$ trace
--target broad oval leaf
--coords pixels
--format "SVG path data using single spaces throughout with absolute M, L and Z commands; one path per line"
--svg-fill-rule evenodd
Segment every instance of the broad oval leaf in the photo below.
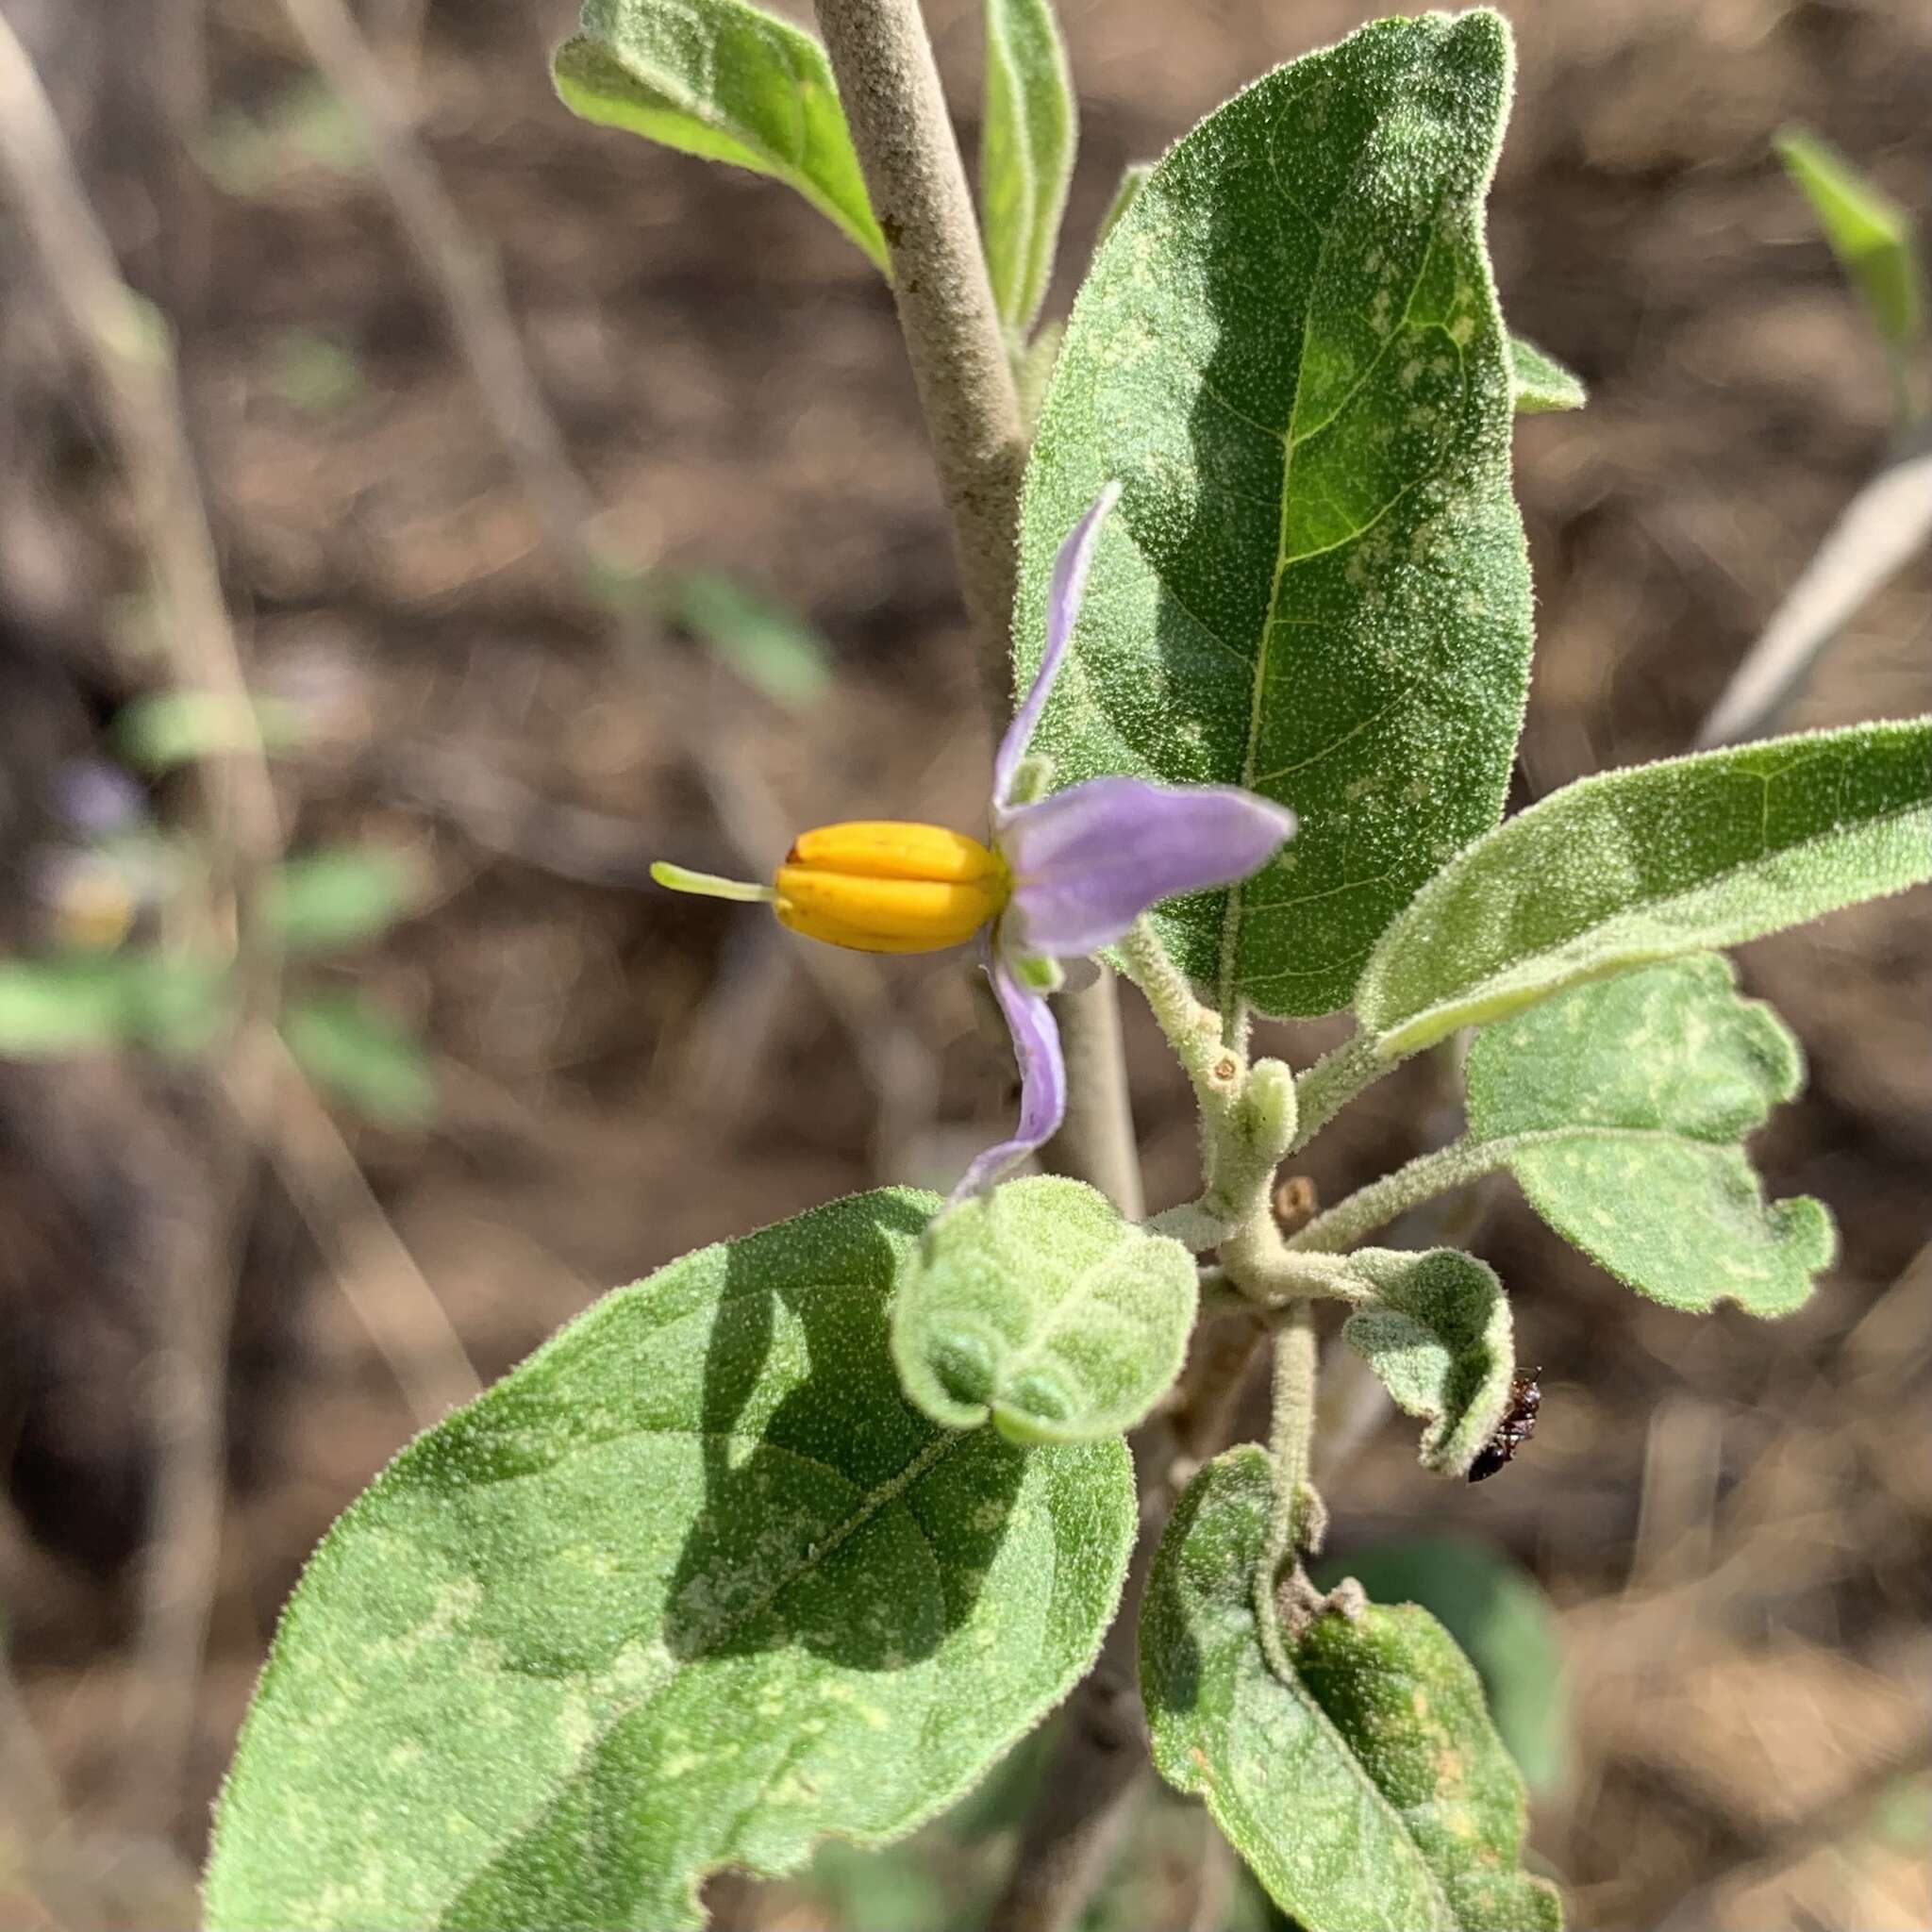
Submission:
M 1274 1674 L 1257 1639 L 1249 1582 L 1266 1543 L 1272 1476 L 1265 1453 L 1250 1444 L 1208 1464 L 1184 1493 L 1158 1551 L 1141 1624 L 1141 1678 L 1157 1769 L 1182 1792 L 1203 1796 L 1216 1822 L 1279 1906 L 1310 1932 L 1555 1932 L 1562 1915 L 1554 1890 L 1518 1868 L 1526 1815 L 1523 1781 L 1491 1724 L 1476 1674 L 1439 1624 L 1415 1605 L 1324 1613 L 1286 1645 L 1292 1681 Z
M 1512 51 L 1504 21 L 1483 12 L 1381 22 L 1265 77 L 1215 112 L 1159 162 L 1108 235 L 1074 308 L 1025 479 L 1015 637 L 1021 688 L 1039 663 L 1054 551 L 1109 478 L 1124 481 L 1123 507 L 1102 534 L 1070 663 L 1036 739 L 1060 786 L 1119 771 L 1175 783 L 1243 784 L 1298 810 L 1296 841 L 1244 886 L 1175 903 L 1159 915 L 1165 937 L 1193 980 L 1268 1013 L 1310 1016 L 1343 1005 L 1377 936 L 1421 882 L 1499 815 L 1525 694 L 1531 636 L 1528 564 L 1509 482 L 1511 366 L 1482 237 L 1482 208 L 1508 99 Z
M 1004 1433 L 1022 1441 L 1067 1441 L 1118 1434 L 1139 1424 L 1180 1371 L 1197 1306 L 1196 1264 L 1186 1247 L 1130 1224 L 1094 1189 L 1063 1177 L 1037 1177 L 1014 1182 L 950 1209 L 934 1223 L 892 1309 L 892 1349 L 906 1392 L 927 1415 L 954 1429 L 979 1426 L 991 1418 Z
M 1583 383 L 1571 370 L 1525 338 L 1512 332 L 1508 336 L 1513 404 L 1518 414 L 1576 410 L 1584 407 L 1588 398 Z
M 1038 314 L 1051 278 L 1077 138 L 1076 108 L 1068 63 L 1051 0 L 985 0 L 985 73 L 979 174 L 981 224 L 991 280 L 999 315 L 1016 340 L 1024 340 Z
M 1604 774 L 1563 788 L 1478 841 L 1425 886 L 1381 939 L 1355 993 L 1357 1018 L 1387 1058 L 1415 1052 L 1462 1026 L 1492 1021 L 1577 982 L 1648 962 L 1742 941 L 1932 878 L 1932 718 L 1796 736 Z
M 1832 1221 L 1821 1202 L 1803 1196 L 1769 1203 L 1740 1142 L 1803 1085 L 1799 1045 L 1768 1004 L 1740 997 L 1728 961 L 1704 954 L 1585 985 L 1477 1034 L 1467 1061 L 1471 1138 L 1493 1143 L 1540 1216 L 1623 1282 L 1669 1306 L 1702 1311 L 1727 1298 L 1764 1317 L 1800 1307 L 1836 1251 Z
M 937 1200 L 891 1190 L 854 1198 L 687 1257 L 594 1306 L 500 1384 L 414 1442 L 329 1532 L 287 1609 L 222 1798 L 205 1898 L 211 1927 L 698 1927 L 698 1881 L 724 1863 L 769 1874 L 796 1869 L 822 1834 L 878 1844 L 907 1832 L 973 1783 L 1088 1668 L 1116 1602 L 1137 1520 L 1130 1467 L 1118 1441 L 1022 1451 L 991 1432 L 941 1431 L 900 1399 L 887 1346 L 887 1307 Z
M 741 0 L 585 0 L 579 29 L 553 56 L 553 81 L 563 103 L 583 119 L 637 133 L 669 147 L 772 176 L 793 188 L 853 240 L 883 273 L 890 273 L 886 246 L 872 209 L 827 58 L 818 42 L 790 23 Z
M 1419 1456 L 1424 1467 L 1443 1475 L 1464 1474 L 1479 1450 L 1493 1435 L 1508 1404 L 1514 1355 L 1510 1307 L 1493 1269 L 1474 1257 L 1451 1248 L 1421 1252 L 1362 1248 L 1347 1256 L 1348 1270 L 1368 1285 L 1375 1300 L 1348 1317 L 1342 1337 L 1369 1363 L 1403 1412 L 1427 1420 Z

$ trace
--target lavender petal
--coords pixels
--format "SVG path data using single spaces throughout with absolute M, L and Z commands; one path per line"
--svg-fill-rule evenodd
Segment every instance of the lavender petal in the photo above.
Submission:
M 993 811 L 995 824 L 1007 809 L 1015 776 L 1064 660 L 1075 625 L 1101 525 L 1120 497 L 1121 485 L 1110 481 L 1068 535 L 1057 554 L 1049 587 L 1046 642 L 1038 675 L 999 745 L 994 761 Z
M 1015 1136 L 977 1155 L 950 1198 L 950 1205 L 992 1189 L 1011 1169 L 1053 1137 L 1065 1116 L 1066 1076 L 1058 1026 L 1045 996 L 1022 983 L 998 947 L 993 947 L 988 969 L 996 995 L 1010 1030 L 1022 1082 L 1020 1119 Z
M 1001 942 L 1023 952 L 1065 957 L 1089 954 L 1120 939 L 1144 910 L 1162 900 L 1242 880 L 1268 861 L 1296 828 L 1292 811 L 1241 790 L 1214 787 L 1169 789 L 1125 775 L 1091 780 L 1013 812 L 999 835 L 1000 847 L 1015 876 L 1014 891 L 1000 924 Z

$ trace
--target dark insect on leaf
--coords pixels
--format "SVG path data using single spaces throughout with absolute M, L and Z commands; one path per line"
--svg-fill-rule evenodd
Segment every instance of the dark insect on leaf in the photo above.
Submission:
M 1474 1457 L 1468 1472 L 1468 1480 L 1473 1483 L 1491 1477 L 1514 1457 L 1516 1451 L 1533 1437 L 1541 1399 L 1538 1370 L 1519 1370 L 1512 1375 L 1510 1401 L 1495 1432 Z

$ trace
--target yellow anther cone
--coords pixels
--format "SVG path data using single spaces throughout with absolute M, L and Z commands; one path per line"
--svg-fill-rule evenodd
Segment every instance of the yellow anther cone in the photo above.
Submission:
M 936 950 L 962 942 L 997 915 L 1008 898 L 1011 883 L 1003 859 L 979 841 L 945 828 L 914 823 L 864 821 L 834 824 L 801 835 L 776 876 L 776 917 L 788 927 L 808 937 L 853 949 L 892 953 Z

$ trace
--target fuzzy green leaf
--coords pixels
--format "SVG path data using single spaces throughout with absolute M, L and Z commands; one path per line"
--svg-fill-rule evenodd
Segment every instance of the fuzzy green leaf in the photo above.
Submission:
M 553 58 L 553 80 L 563 104 L 587 121 L 625 129 L 675 149 L 773 176 L 794 189 L 851 238 L 883 273 L 890 273 L 886 245 L 874 216 L 828 62 L 820 43 L 796 26 L 742 0 L 585 0 L 578 34 L 564 42 Z
M 1509 484 L 1511 365 L 1482 239 L 1482 207 L 1510 92 L 1510 36 L 1494 12 L 1380 22 L 1267 76 L 1211 115 L 1158 165 L 1109 235 L 1075 304 L 1026 475 L 1015 639 L 1022 685 L 1039 663 L 1055 549 L 1108 479 L 1124 481 L 1123 507 L 1102 532 L 1072 658 L 1036 740 L 1061 787 L 1108 772 L 1248 786 L 1301 813 L 1299 837 L 1242 887 L 1174 903 L 1158 916 L 1165 940 L 1193 980 L 1272 1014 L 1316 1015 L 1343 1004 L 1377 936 L 1420 884 L 1499 815 L 1525 695 L 1531 635 L 1528 563 Z
M 1604 774 L 1563 788 L 1480 840 L 1425 885 L 1380 941 L 1355 993 L 1357 1018 L 1391 1058 L 1548 997 L 1565 986 L 1651 961 L 1739 942 L 1932 878 L 1932 719 L 1797 736 Z
M 1584 407 L 1588 398 L 1583 383 L 1572 371 L 1528 340 L 1512 332 L 1508 338 L 1514 409 L 1519 414 L 1575 410 Z
M 1076 108 L 1068 63 L 1051 0 L 983 0 L 986 30 L 984 98 L 979 165 L 981 217 L 989 270 L 999 315 L 1016 340 L 1024 340 L 1037 316 L 1050 281 L 1077 138 Z
M 287 1609 L 220 1805 L 205 1899 L 210 1927 L 698 1927 L 697 1882 L 725 1863 L 770 1874 L 796 1870 L 824 1834 L 874 1845 L 902 1836 L 973 1784 L 1089 1667 L 1116 1602 L 1137 1520 L 1130 1464 L 1119 1441 L 1020 1450 L 992 1431 L 941 1431 L 900 1399 L 887 1345 L 887 1307 L 937 1200 L 885 1190 L 691 1255 L 601 1302 L 496 1387 L 414 1442 L 329 1532 Z
M 1518 1868 L 1526 1811 L 1522 1780 L 1491 1724 L 1476 1674 L 1435 1619 L 1412 1605 L 1322 1614 L 1285 1644 L 1291 1679 L 1274 1675 L 1258 1641 L 1249 1582 L 1267 1541 L 1272 1474 L 1264 1453 L 1249 1445 L 1224 1454 L 1199 1474 L 1182 1497 L 1157 1555 L 1141 1625 L 1141 1676 L 1157 1769 L 1182 1792 L 1204 1796 L 1211 1815 L 1280 1907 L 1311 1932 L 1556 1932 L 1561 1913 L 1554 1890 Z
M 1924 335 L 1925 289 L 1913 224 L 1908 212 L 1827 142 L 1802 126 L 1790 126 L 1779 133 L 1775 148 L 1790 175 L 1809 203 L 1827 242 L 1888 345 L 1896 350 L 1912 348 Z
M 1550 1791 L 1563 1784 L 1572 1756 L 1560 1621 L 1553 1604 L 1531 1574 L 1506 1553 L 1464 1535 L 1407 1537 L 1329 1557 L 1311 1569 L 1317 1587 L 1332 1589 L 1353 1575 L 1375 1603 L 1413 1602 L 1438 1619 L 1467 1656 L 1481 1678 L 1495 1728 L 1533 1792 Z
M 1541 1218 L 1621 1280 L 1669 1306 L 1703 1311 L 1728 1298 L 1758 1316 L 1776 1316 L 1800 1307 L 1836 1251 L 1832 1221 L 1821 1202 L 1803 1196 L 1769 1203 L 1740 1142 L 1803 1085 L 1799 1044 L 1767 1004 L 1740 997 L 1728 961 L 1702 954 L 1580 987 L 1479 1033 L 1467 1060 L 1471 1139 L 1494 1143 Z
M 1420 1444 L 1422 1464 L 1441 1474 L 1462 1475 L 1499 1424 L 1509 1397 L 1514 1360 L 1510 1307 L 1493 1270 L 1477 1258 L 1451 1248 L 1417 1252 L 1363 1248 L 1347 1257 L 1348 1271 L 1369 1284 L 1375 1301 L 1357 1310 L 1343 1325 L 1343 1337 L 1369 1363 L 1401 1409 L 1429 1422 Z
M 976 1427 L 990 1419 L 1016 1441 L 1071 1441 L 1119 1433 L 1139 1424 L 1179 1372 L 1197 1304 L 1196 1264 L 1186 1247 L 1128 1224 L 1096 1190 L 1068 1178 L 1023 1179 L 959 1205 L 935 1222 L 892 1312 L 892 1349 L 906 1392 L 927 1415 L 952 1428 Z

